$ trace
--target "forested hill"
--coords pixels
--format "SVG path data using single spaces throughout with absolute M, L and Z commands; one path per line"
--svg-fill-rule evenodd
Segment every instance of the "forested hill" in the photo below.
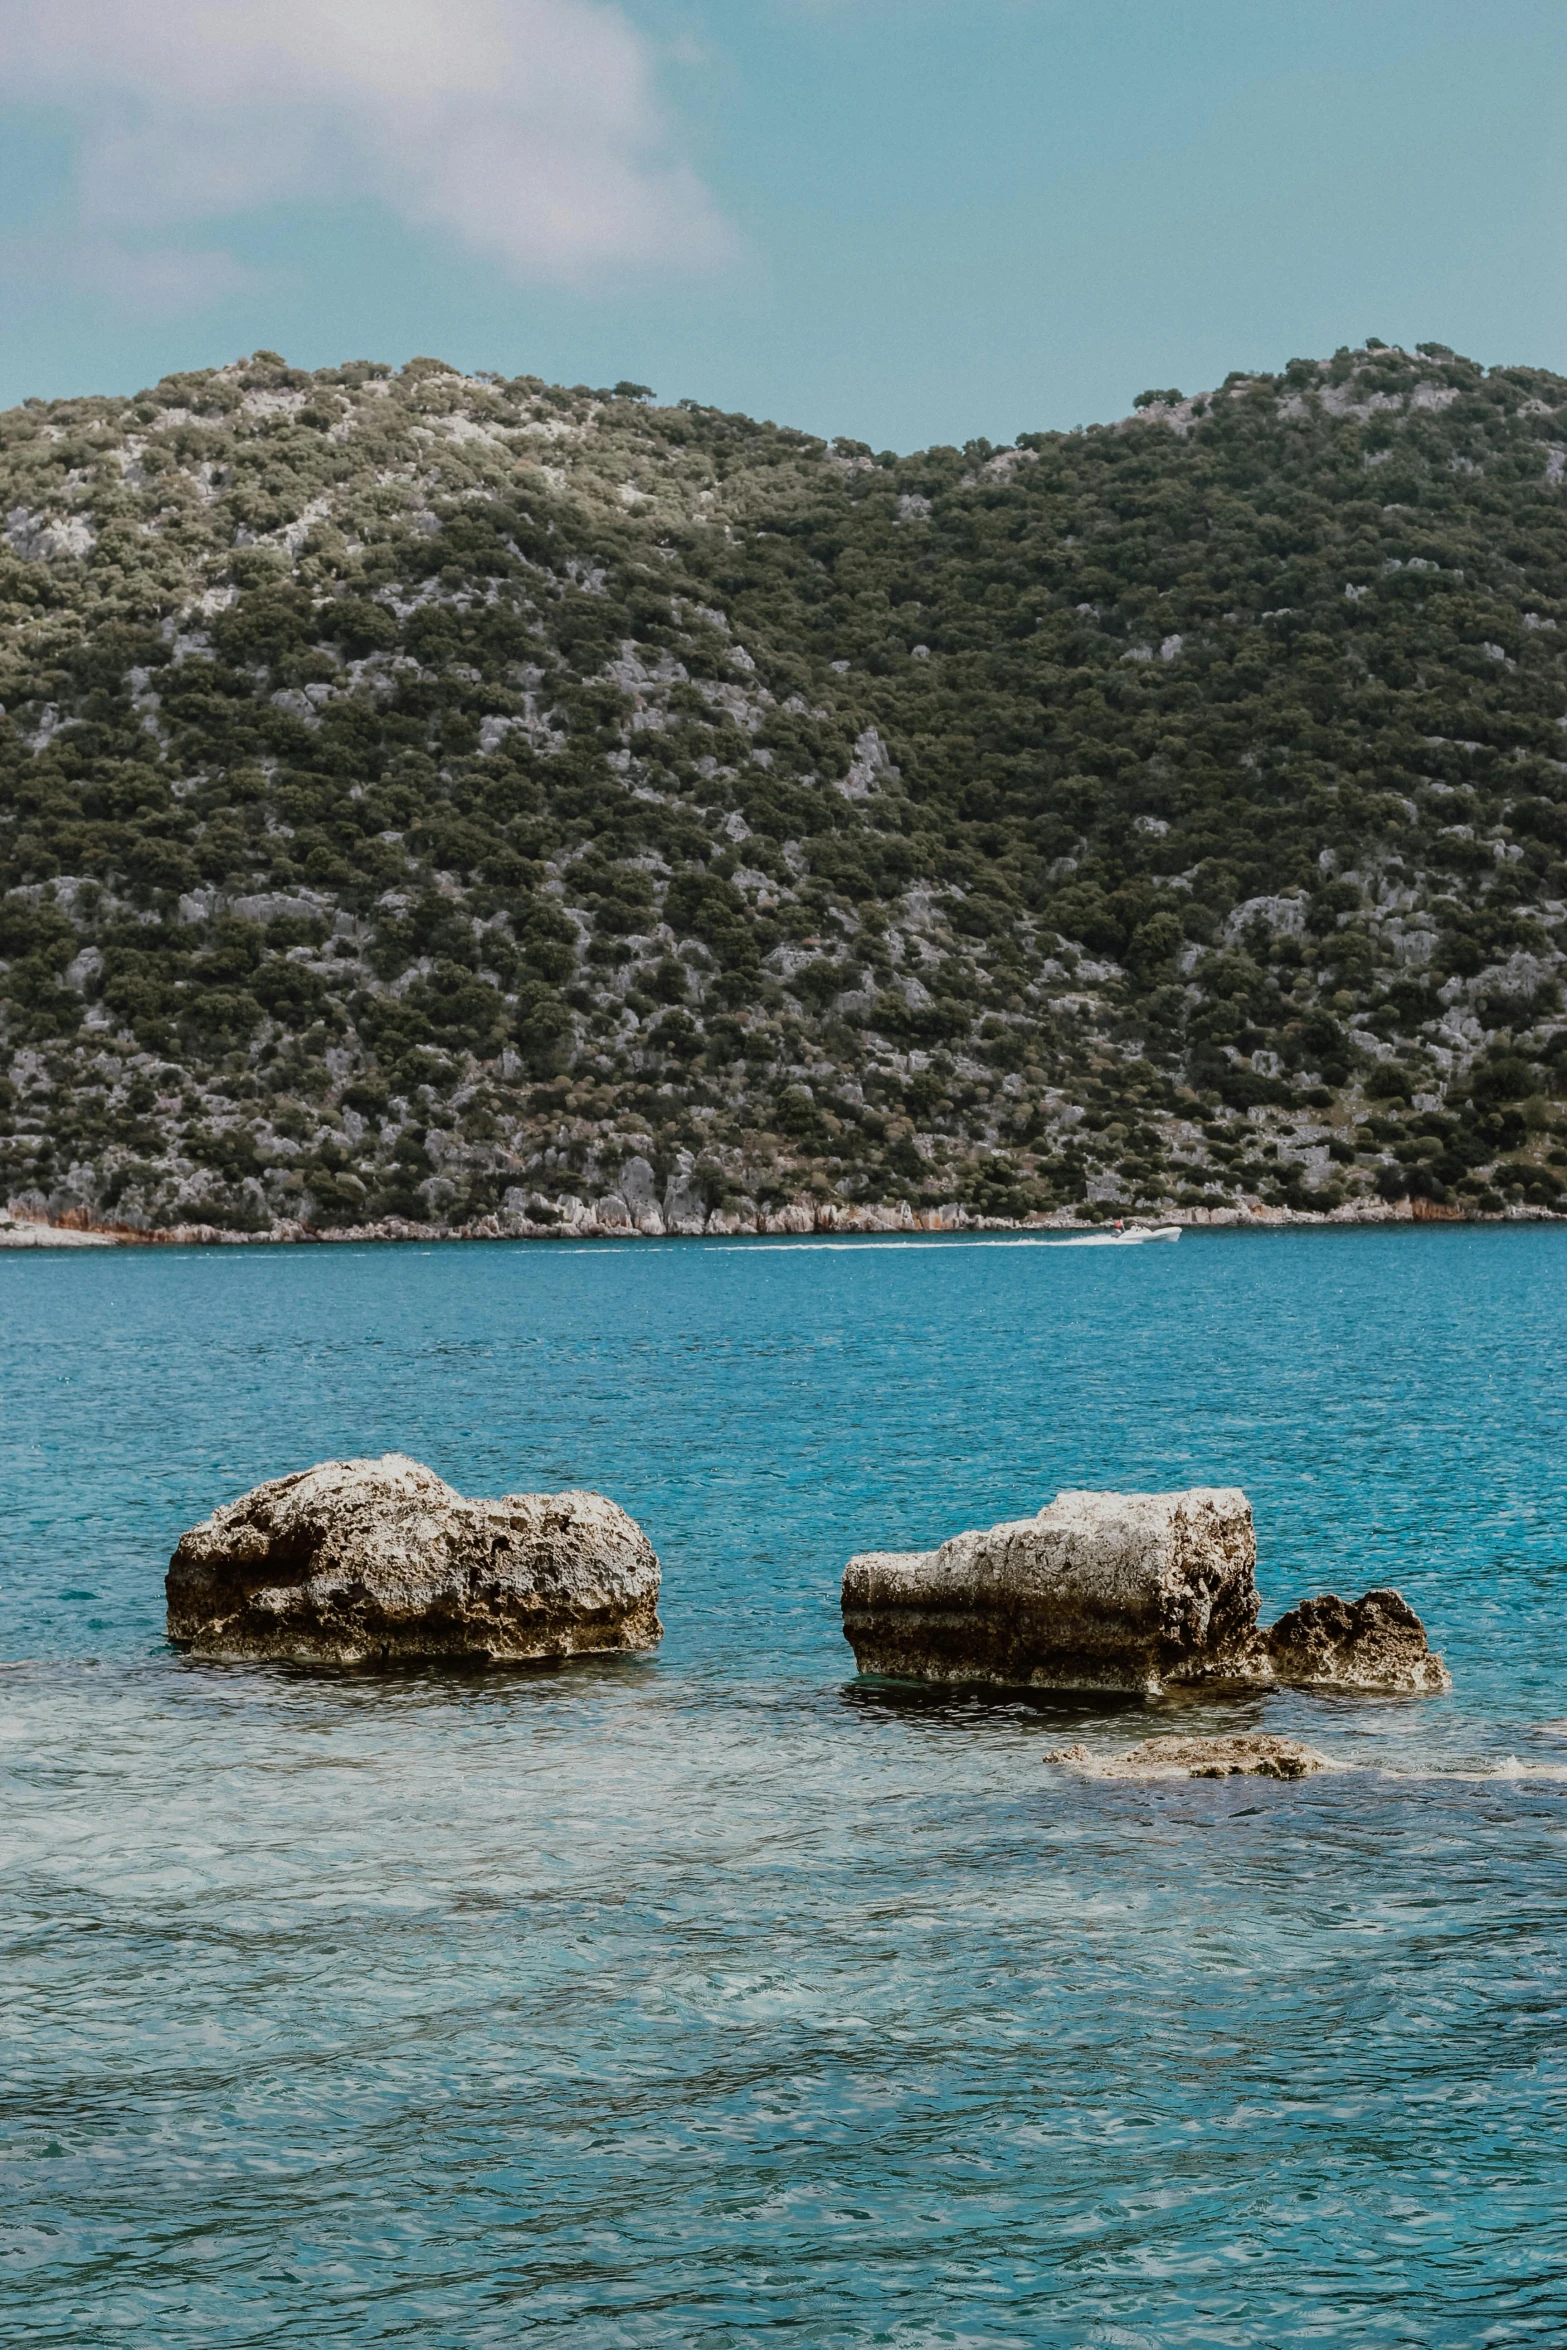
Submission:
M 1334 1206 L 1409 1195 L 1479 1210 L 1564 1205 L 1558 1099 L 1567 1089 L 1567 380 L 1374 344 L 1190 397 L 1148 393 L 1120 424 L 897 456 L 644 394 L 461 376 L 433 359 L 302 374 L 271 353 L 124 398 L 32 402 L 0 418 L 0 1015 L 0 1187 L 16 1205 L 140 1225 L 501 1221 L 545 1227 L 612 1193 L 650 1226 L 721 1229 L 798 1199 L 1017 1216 L 1081 1203 Z

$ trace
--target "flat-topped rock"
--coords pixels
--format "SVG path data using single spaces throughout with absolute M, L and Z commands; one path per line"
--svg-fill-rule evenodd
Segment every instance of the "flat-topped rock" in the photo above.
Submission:
M 899 1678 L 1157 1694 L 1167 1683 L 1254 1674 L 1258 1604 L 1254 1578 L 1255 1540 L 1250 1504 L 1239 1489 L 1200 1488 L 1161 1494 L 1064 1492 L 1036 1516 L 957 1536 L 928 1553 L 867 1553 L 850 1560 L 843 1577 L 843 1626 L 861 1672 Z
M 1231 1488 L 1195 1488 L 1161 1495 L 1065 1491 L 1036 1516 L 957 1535 L 930 1552 L 869 1552 L 848 1561 L 842 1587 L 843 1624 L 860 1672 L 889 1678 L 1131 1693 L 1153 1698 L 1175 1684 L 1429 1694 L 1452 1686 L 1442 1659 L 1432 1654 L 1420 1619 L 1396 1591 L 1380 1590 L 1349 1603 L 1329 1594 L 1304 1602 L 1266 1630 L 1259 1628 L 1252 1512 L 1244 1492 Z
M 505 1662 L 649 1648 L 663 1636 L 657 1613 L 660 1566 L 646 1535 L 617 1504 L 595 1493 L 573 1492 L 466 1499 L 427 1467 L 391 1453 L 376 1460 L 334 1461 L 264 1484 L 221 1508 L 181 1537 L 166 1578 L 169 1638 L 208 1658 L 346 1665 L 463 1658 Z
M 1144 1781 L 1168 1779 L 1218 1778 L 1245 1775 L 1294 1780 L 1332 1766 L 1328 1758 L 1299 1740 L 1262 1733 L 1211 1736 L 1164 1736 L 1150 1739 L 1105 1760 L 1098 1760 L 1083 1743 L 1052 1751 L 1045 1759 L 1107 1778 Z
M 1376 1589 L 1352 1603 L 1328 1593 L 1306 1601 L 1279 1618 L 1265 1635 L 1269 1663 L 1278 1682 L 1297 1686 L 1403 1694 L 1435 1694 L 1452 1688 L 1451 1678 L 1441 1657 L 1431 1653 L 1422 1621 L 1394 1589 Z

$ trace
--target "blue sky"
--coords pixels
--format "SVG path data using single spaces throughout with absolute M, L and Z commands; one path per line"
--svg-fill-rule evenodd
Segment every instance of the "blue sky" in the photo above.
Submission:
M 1228 372 L 1361 341 L 1440 339 L 1485 360 L 1567 365 L 1567 7 L 1558 0 L 797 0 L 46 0 L 0 0 L 0 400 L 138 385 L 265 345 L 307 365 L 432 353 L 462 366 L 600 384 L 619 379 L 896 448 L 1114 417 L 1147 385 L 1205 388 Z

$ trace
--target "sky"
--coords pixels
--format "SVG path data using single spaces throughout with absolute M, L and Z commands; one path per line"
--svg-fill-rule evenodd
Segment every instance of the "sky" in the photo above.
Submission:
M 265 347 L 304 367 L 430 354 L 462 368 L 600 385 L 619 381 L 898 450 L 1116 418 L 1144 387 L 1206 389 L 1230 373 L 1363 342 L 1439 340 L 1486 362 L 1567 367 L 1567 0 L 516 0 L 0 0 L 0 402 L 138 387 Z

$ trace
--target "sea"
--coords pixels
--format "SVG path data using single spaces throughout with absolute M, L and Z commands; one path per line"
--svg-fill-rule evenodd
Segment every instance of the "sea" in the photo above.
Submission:
M 1562 2345 L 1567 2319 L 1567 1228 L 1430 1227 L 1189 1233 L 1177 1245 L 1085 1250 L 1040 1237 L 43 1251 L 0 1257 L 0 2340 L 72 2350 L 736 2346 L 1172 2350 Z M 1321 1589 L 1399 1588 L 1454 1675 L 1449 1697 L 1174 1696 L 1157 1706 L 858 1680 L 838 1615 L 844 1560 L 1035 1512 L 1062 1488 L 1156 1489 L 1239 1484 L 1254 1505 L 1265 1614 Z M 340 1674 L 194 1663 L 165 1644 L 162 1573 L 181 1530 L 257 1482 L 325 1458 L 408 1452 L 469 1494 L 587 1486 L 630 1509 L 661 1554 L 666 1635 L 656 1654 L 523 1669 Z M 1343 1767 L 1304 1781 L 1115 1783 L 1051 1763 L 1063 1742 L 1108 1755 L 1152 1733 L 1261 1727 L 1305 1738 Z

